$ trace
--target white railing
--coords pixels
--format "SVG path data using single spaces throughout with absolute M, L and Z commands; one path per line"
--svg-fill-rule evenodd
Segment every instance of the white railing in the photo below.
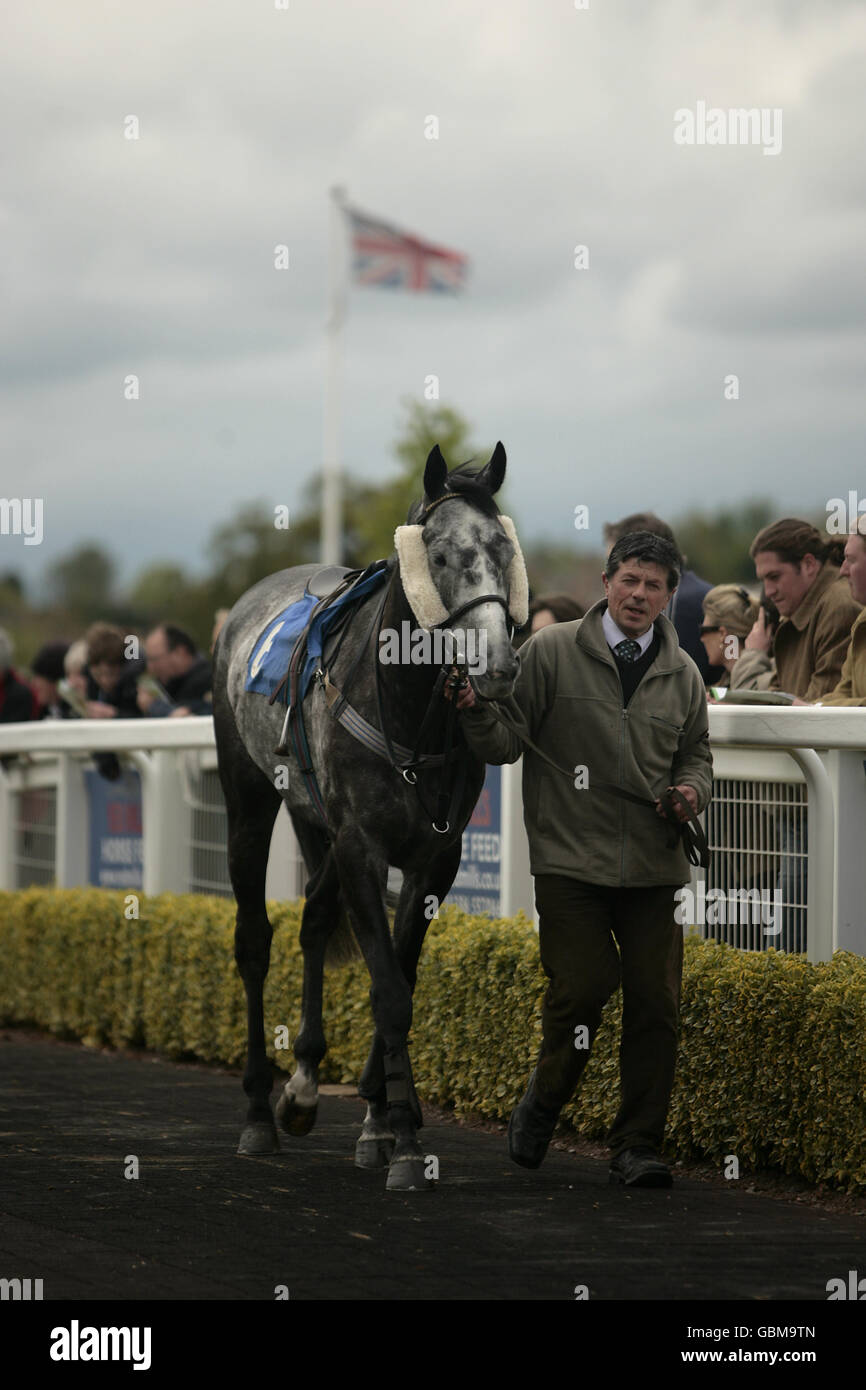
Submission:
M 806 950 L 811 960 L 828 959 L 836 948 L 866 953 L 866 710 L 710 706 L 709 710 L 715 774 L 714 800 L 703 819 L 714 855 L 709 875 L 692 874 L 692 903 L 700 910 L 714 894 L 730 901 L 746 890 L 767 890 L 775 907 L 774 890 L 781 877 L 781 920 L 735 921 L 695 921 L 701 933 L 746 949 Z M 231 894 L 225 854 L 225 810 L 217 777 L 212 718 L 206 716 L 173 720 L 51 721 L 0 726 L 0 758 L 19 755 L 0 772 L 0 888 L 16 888 L 35 882 L 72 886 L 89 882 L 89 813 L 85 775 L 92 752 L 114 752 L 140 775 L 143 826 L 141 884 L 145 893 L 198 891 Z M 499 910 L 503 916 L 535 911 L 520 791 L 520 763 L 502 768 Z M 288 816 L 282 809 L 275 825 L 268 870 L 267 896 L 294 899 L 303 893 L 305 871 Z
M 789 800 L 781 812 L 778 803 L 764 802 L 777 825 L 783 816 L 789 829 L 787 848 L 764 844 L 764 851 L 787 859 L 796 881 L 804 853 L 807 870 L 805 940 L 796 941 L 794 949 L 805 949 L 811 961 L 828 960 L 837 948 L 866 955 L 866 773 L 866 709 L 757 706 L 721 706 L 709 707 L 710 730 L 716 780 L 762 779 L 775 785 L 804 783 L 807 807 L 799 818 L 809 837 L 797 844 L 797 806 Z M 785 944 L 768 935 L 767 945 Z
M 141 888 L 144 893 L 203 891 L 232 895 L 226 857 L 225 808 L 217 776 L 213 721 L 210 715 L 180 719 L 72 720 L 0 725 L 0 759 L 15 752 L 19 758 L 0 772 L 0 888 L 17 888 L 33 882 L 53 882 L 60 888 L 89 883 L 89 809 L 85 773 L 93 769 L 90 753 L 112 752 L 141 776 L 142 836 Z M 290 899 L 303 895 L 306 873 L 291 823 L 283 807 L 277 817 L 271 842 L 266 888 L 268 897 Z M 39 792 L 42 806 L 54 801 L 56 824 L 54 873 L 47 874 L 45 847 L 36 874 L 22 872 L 35 857 L 29 846 L 21 848 L 24 835 L 44 846 L 47 835 L 26 815 L 28 800 Z

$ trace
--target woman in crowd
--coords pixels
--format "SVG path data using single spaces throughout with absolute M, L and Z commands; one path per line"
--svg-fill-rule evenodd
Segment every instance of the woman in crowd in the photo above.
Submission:
M 772 673 L 770 658 L 766 657 L 764 669 L 747 672 L 743 665 L 743 679 L 737 680 L 737 665 L 745 641 L 758 617 L 760 604 L 744 587 L 733 584 L 721 584 L 709 590 L 703 600 L 703 619 L 700 635 L 710 666 L 722 666 L 725 672 L 714 684 L 721 687 L 767 689 Z

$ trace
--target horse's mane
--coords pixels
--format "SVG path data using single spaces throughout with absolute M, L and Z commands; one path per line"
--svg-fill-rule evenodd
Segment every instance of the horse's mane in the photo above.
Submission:
M 470 459 L 452 470 L 447 476 L 445 483 L 445 492 L 452 492 L 458 494 L 474 504 L 483 514 L 494 518 L 500 514 L 498 506 L 493 496 L 485 486 L 477 482 L 477 478 L 482 469 L 478 468 L 470 468 L 475 459 Z M 407 522 L 417 521 L 424 509 L 424 499 L 413 503 L 409 510 Z

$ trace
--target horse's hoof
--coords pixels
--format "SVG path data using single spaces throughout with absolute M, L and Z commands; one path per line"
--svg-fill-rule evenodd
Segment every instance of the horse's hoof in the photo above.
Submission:
M 317 1102 L 310 1106 L 299 1106 L 293 1097 L 288 1096 L 283 1092 L 277 1102 L 275 1109 L 276 1120 L 285 1132 L 295 1137 L 300 1137 L 309 1133 L 314 1127 L 317 1114 Z
M 435 1182 L 430 1172 L 430 1167 L 425 1157 L 408 1154 L 391 1159 L 386 1184 L 386 1191 L 422 1191 L 434 1189 Z
M 237 1152 L 241 1155 L 261 1155 L 279 1152 L 279 1144 L 274 1124 L 263 1121 L 248 1124 L 244 1127 L 240 1139 Z
M 356 1144 L 355 1155 L 355 1166 L 364 1169 L 378 1169 L 389 1166 L 395 1148 L 395 1141 L 393 1137 L 359 1138 Z

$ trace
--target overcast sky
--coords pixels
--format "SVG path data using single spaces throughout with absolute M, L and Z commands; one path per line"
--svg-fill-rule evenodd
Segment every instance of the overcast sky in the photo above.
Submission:
M 166 0 L 59 3 L 29 0 L 8 8 L 0 59 L 0 97 L 6 152 L 0 190 L 3 309 L 0 338 L 5 496 L 44 498 L 44 541 L 0 536 L 0 568 L 18 570 L 32 586 L 54 560 L 91 537 L 116 554 L 124 581 L 154 559 L 204 567 L 208 532 L 251 497 L 294 506 L 321 460 L 329 185 L 344 184 L 351 205 L 472 258 L 467 288 L 459 297 L 352 288 L 343 361 L 344 466 L 372 480 L 390 476 L 403 396 L 423 397 L 424 377 L 438 375 L 442 401 L 468 416 L 478 442 L 504 441 L 508 454 L 507 501 L 523 538 L 600 547 L 602 522 L 647 505 L 668 517 L 772 494 L 780 516 L 824 507 L 826 499 L 866 485 L 863 464 L 866 22 L 863 2 L 648 0 L 575 9 L 574 0 L 378 0 L 287 0 Z M 677 145 L 674 112 L 706 107 L 781 110 L 782 151 L 765 155 L 761 145 Z M 590 506 L 590 531 L 574 531 L 574 505 Z M 290 270 L 274 269 L 274 245 L 289 245 Z M 140 377 L 140 400 L 123 398 L 128 374 Z M 726 375 L 739 377 L 739 400 L 725 400 Z M 589 268 L 574 268 L 575 245 L 589 247 Z M 424 138 L 428 116 L 439 118 L 439 140 Z M 139 119 L 138 141 L 123 134 L 128 115 Z

